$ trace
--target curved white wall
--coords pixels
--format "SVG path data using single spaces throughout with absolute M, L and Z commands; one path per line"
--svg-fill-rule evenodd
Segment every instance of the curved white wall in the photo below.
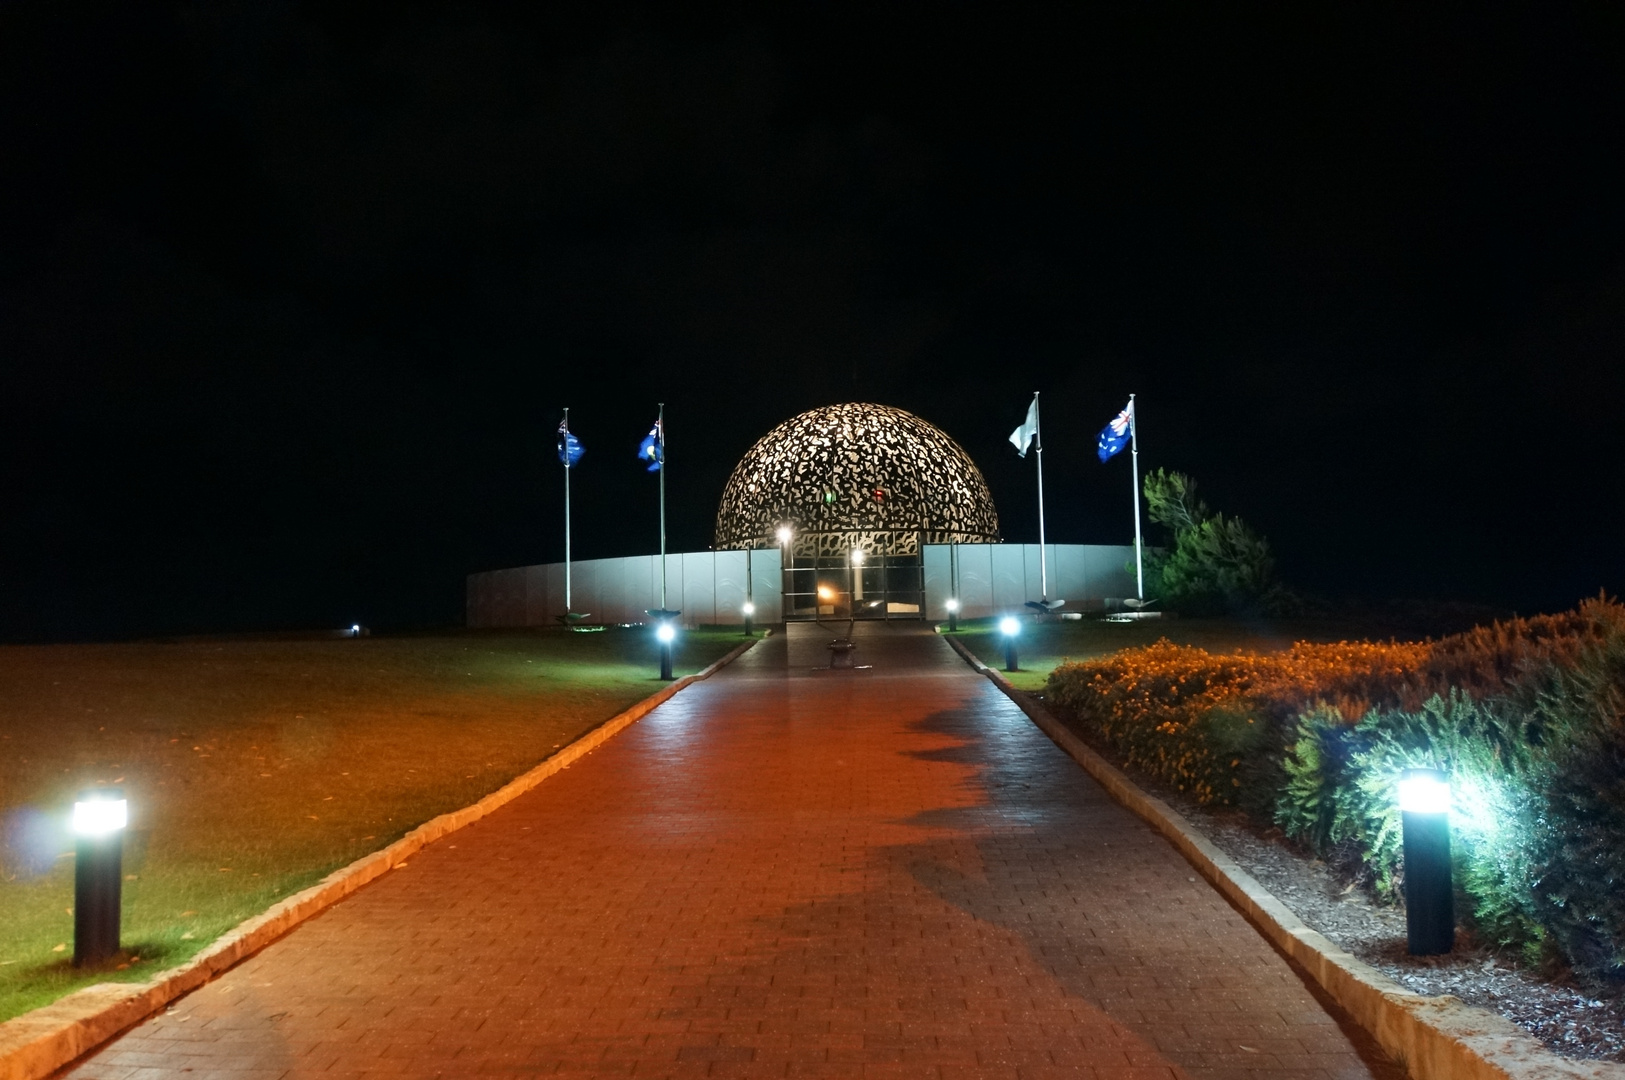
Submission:
M 467 626 L 487 628 L 553 625 L 565 609 L 562 562 L 469 574 L 467 581 Z M 1041 596 L 1038 544 L 954 544 L 963 617 L 973 618 L 1020 610 L 1024 602 Z M 666 555 L 668 606 L 681 611 L 684 625 L 740 624 L 746 591 L 746 551 L 710 551 Z M 593 623 L 643 622 L 660 600 L 659 555 L 572 562 L 572 605 Z M 1135 595 L 1132 545 L 1046 545 L 1051 598 L 1065 598 L 1067 611 L 1100 609 L 1108 599 Z M 782 621 L 779 550 L 761 549 L 750 553 L 750 580 L 759 624 Z M 928 544 L 924 549 L 926 618 L 937 622 L 948 616 L 942 604 L 949 594 L 950 546 Z

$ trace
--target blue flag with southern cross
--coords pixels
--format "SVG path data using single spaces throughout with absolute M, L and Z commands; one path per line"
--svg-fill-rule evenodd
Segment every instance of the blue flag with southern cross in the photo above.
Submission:
M 663 424 L 658 420 L 641 442 L 638 451 L 639 459 L 649 462 L 647 471 L 651 472 L 660 471 L 664 460 L 663 447 Z
M 1131 403 L 1114 418 L 1099 434 L 1097 448 L 1098 459 L 1104 463 L 1127 447 L 1132 439 L 1134 421 Z
M 567 419 L 563 419 L 559 425 L 557 442 L 559 459 L 566 469 L 572 468 L 580 459 L 584 453 L 584 448 L 578 439 L 568 430 Z

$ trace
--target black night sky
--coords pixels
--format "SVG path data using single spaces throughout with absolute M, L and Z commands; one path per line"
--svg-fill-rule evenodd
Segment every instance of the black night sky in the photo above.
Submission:
M 1190 471 L 1216 508 L 1240 514 L 1271 539 L 1288 581 L 1324 596 L 1454 598 L 1531 611 L 1623 586 L 1625 270 L 1625 16 L 1612 5 L 1278 6 L 1266 17 L 1229 5 L 766 5 L 729 11 L 680 6 L 0 2 L 0 639 L 47 640 L 364 623 L 382 628 L 455 624 L 466 572 L 560 558 L 560 478 L 552 438 L 563 405 L 588 451 L 576 479 L 578 558 L 650 552 L 656 543 L 655 483 L 632 456 L 660 401 L 668 405 L 673 550 L 705 549 L 722 484 L 736 459 L 773 424 L 820 403 L 868 399 L 913 410 L 959 439 L 988 475 L 1009 540 L 1036 540 L 1032 469 L 1005 442 L 1033 390 L 1044 391 L 1051 539 L 1128 542 L 1128 461 L 1095 462 L 1094 433 L 1138 392 L 1144 464 Z

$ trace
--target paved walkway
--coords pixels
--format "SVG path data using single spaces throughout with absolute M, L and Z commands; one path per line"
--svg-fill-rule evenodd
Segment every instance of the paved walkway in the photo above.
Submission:
M 1163 841 L 1106 796 L 1002 695 L 929 633 L 876 626 L 860 636 L 860 671 L 829 672 L 816 628 L 799 627 L 756 648 L 711 680 L 691 687 L 586 759 L 483 821 L 442 841 L 70 1071 L 75 1079 L 483 1076 L 1077 1078 L 1100 1080 L 1393 1080 L 1399 1075 L 1358 1032 L 1346 1033 L 1277 954 Z

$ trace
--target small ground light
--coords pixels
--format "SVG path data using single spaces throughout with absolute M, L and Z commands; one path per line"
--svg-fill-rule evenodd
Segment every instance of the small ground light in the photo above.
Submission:
M 672 660 L 673 644 L 676 634 L 675 628 L 668 622 L 662 622 L 655 633 L 660 644 L 660 662 L 661 666 L 660 679 L 668 681 L 673 678 L 672 669 Z
M 742 610 L 744 617 L 744 632 L 747 637 L 751 635 L 752 631 L 752 622 L 755 611 L 755 606 L 752 601 L 748 600 L 742 604 Z
M 788 544 L 792 537 L 792 532 L 790 528 L 786 526 L 782 526 L 777 529 L 776 535 L 780 544 Z
M 1404 882 L 1409 952 L 1413 955 L 1437 955 L 1451 952 L 1455 933 L 1449 830 L 1450 788 L 1447 776 L 1437 769 L 1415 768 L 1404 770 L 1398 785 L 1404 852 Z
M 1004 635 L 1006 667 L 1006 671 L 1013 672 L 1018 671 L 1018 661 L 1016 640 L 1020 630 L 1020 622 L 1014 617 L 1006 616 L 999 622 L 1000 632 Z
M 120 788 L 101 788 L 83 792 L 73 806 L 72 830 L 76 836 L 75 902 L 74 909 L 74 966 L 94 965 L 113 957 L 119 950 L 122 891 L 122 836 L 128 820 L 128 805 Z
M 955 598 L 951 597 L 945 601 L 945 606 L 949 616 L 949 628 L 950 632 L 957 631 L 957 617 L 960 607 L 959 601 Z

